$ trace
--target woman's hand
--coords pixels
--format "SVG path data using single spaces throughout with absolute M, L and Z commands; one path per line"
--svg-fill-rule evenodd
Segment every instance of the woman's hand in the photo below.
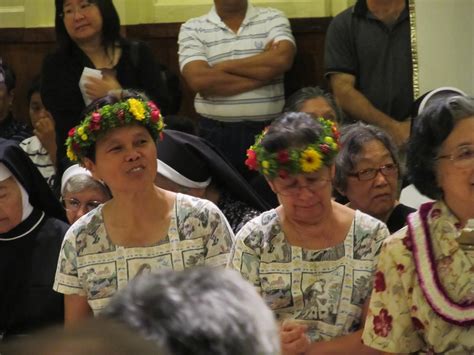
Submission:
M 56 143 L 56 137 L 55 130 L 54 121 L 50 113 L 48 111 L 47 114 L 35 122 L 33 128 L 34 128 L 33 132 L 35 136 L 37 136 L 43 146 L 47 151 L 54 164 L 56 157 L 56 152 L 57 148 Z
M 117 80 L 112 74 L 104 73 L 102 79 L 93 77 L 88 77 L 86 82 L 84 86 L 85 87 L 85 91 L 88 97 L 93 100 L 103 97 L 107 95 L 109 91 L 113 90 L 117 90 L 121 89 L 121 86 Z
M 282 351 L 282 355 L 293 355 L 304 354 L 308 349 L 310 345 L 310 340 L 306 334 L 307 327 L 298 323 L 290 321 L 284 321 L 280 328 L 280 339 Z

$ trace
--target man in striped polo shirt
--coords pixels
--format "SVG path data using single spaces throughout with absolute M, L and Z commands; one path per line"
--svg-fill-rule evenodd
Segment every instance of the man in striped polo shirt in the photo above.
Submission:
M 195 103 L 196 110 L 202 117 L 199 122 L 200 134 L 220 148 L 223 152 L 244 176 L 249 177 L 248 171 L 244 165 L 246 149 L 254 142 L 254 137 L 275 117 L 280 113 L 284 104 L 284 73 L 291 68 L 296 50 L 295 43 L 288 20 L 283 13 L 275 9 L 254 7 L 245 0 L 214 0 L 214 5 L 209 13 L 200 17 L 191 19 L 181 26 L 179 37 L 179 58 L 181 71 L 190 88 L 196 92 Z

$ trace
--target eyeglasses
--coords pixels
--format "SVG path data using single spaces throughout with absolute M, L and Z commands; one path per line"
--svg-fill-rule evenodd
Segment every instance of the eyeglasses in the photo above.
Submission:
M 84 1 L 80 3 L 78 7 L 71 6 L 67 6 L 60 15 L 63 18 L 73 18 L 76 12 L 82 14 L 84 14 L 91 10 L 93 5 L 95 5 L 95 3 L 90 1 Z
M 389 163 L 391 164 L 386 164 L 378 168 L 372 168 L 366 169 L 353 173 L 348 173 L 348 176 L 356 177 L 361 181 L 366 181 L 374 179 L 379 172 L 383 174 L 385 176 L 391 176 L 395 175 L 398 171 L 398 165 L 393 163 Z
M 85 205 L 87 212 L 89 212 L 96 208 L 101 204 L 104 203 L 101 201 L 93 200 L 85 202 L 84 203 L 74 198 L 61 198 L 61 202 L 64 208 L 69 211 L 76 212 L 83 206 Z
M 296 195 L 300 193 L 303 188 L 307 189 L 312 193 L 314 193 L 321 189 L 326 187 L 330 183 L 331 179 L 318 177 L 316 178 L 305 177 L 307 183 L 304 185 L 300 185 L 296 179 L 296 178 L 289 177 L 285 179 L 277 178 L 274 181 L 274 182 L 277 193 L 286 196 Z M 284 182 L 282 180 L 288 180 Z
M 474 145 L 464 145 L 458 147 L 454 149 L 452 153 L 447 155 L 438 156 L 435 160 L 446 159 L 452 161 L 454 166 L 458 168 L 468 168 L 474 165 Z

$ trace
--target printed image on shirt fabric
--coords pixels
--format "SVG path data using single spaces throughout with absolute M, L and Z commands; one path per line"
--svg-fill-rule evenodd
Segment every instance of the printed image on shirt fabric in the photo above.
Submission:
M 353 269 L 353 286 L 351 300 L 351 304 L 358 305 L 362 306 L 364 304 L 372 289 L 372 285 L 373 279 L 372 272 L 363 270 L 359 270 Z
M 88 294 L 88 299 L 92 300 L 110 297 L 117 291 L 116 267 L 115 262 L 109 262 L 107 263 L 99 263 L 83 268 L 82 279 L 82 284 L 86 286 Z
M 313 320 L 320 320 L 326 323 L 334 325 L 336 322 L 339 303 L 341 296 L 341 285 L 343 284 L 344 270 L 344 266 L 340 266 L 331 271 L 320 273 L 302 273 L 302 282 L 301 286 L 303 290 L 303 298 L 304 306 L 297 317 L 298 319 Z
M 267 303 L 271 309 L 276 310 L 275 309 L 291 307 L 293 306 L 293 301 L 291 291 L 291 286 L 292 278 L 290 273 L 286 274 L 282 273 L 261 273 L 260 276 L 262 295 L 264 299 Z

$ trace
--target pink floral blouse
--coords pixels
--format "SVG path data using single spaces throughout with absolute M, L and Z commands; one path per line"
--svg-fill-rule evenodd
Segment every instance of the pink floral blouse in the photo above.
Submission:
M 462 250 L 456 240 L 459 236 L 458 221 L 443 202 L 429 203 L 422 206 L 419 211 L 409 216 L 409 225 L 389 237 L 383 244 L 375 277 L 369 310 L 363 334 L 364 345 L 387 352 L 404 353 L 417 352 L 457 354 L 474 354 L 474 255 Z

